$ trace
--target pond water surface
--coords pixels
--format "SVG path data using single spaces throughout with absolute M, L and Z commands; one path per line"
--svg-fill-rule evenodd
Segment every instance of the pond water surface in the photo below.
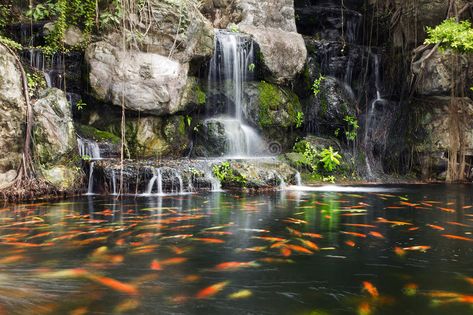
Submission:
M 260 194 L 211 193 L 170 196 L 116 198 L 99 196 L 90 196 L 58 201 L 8 206 L 0 210 L 0 314 L 297 314 L 473 314 L 473 187 L 468 185 L 416 185 L 339 189 L 298 190 Z

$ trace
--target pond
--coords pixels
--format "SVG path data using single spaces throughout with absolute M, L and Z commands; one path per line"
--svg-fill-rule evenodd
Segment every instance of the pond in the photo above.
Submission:
M 374 186 L 295 190 L 257 194 L 229 192 L 148 197 L 123 197 L 89 196 L 57 201 L 10 205 L 0 210 L 0 314 L 302 314 L 473 314 L 473 187 L 469 185 L 411 185 L 407 186 Z

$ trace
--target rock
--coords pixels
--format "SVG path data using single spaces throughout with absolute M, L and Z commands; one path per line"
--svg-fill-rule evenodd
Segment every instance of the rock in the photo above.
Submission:
M 284 84 L 294 79 L 304 68 L 307 56 L 307 50 L 303 39 L 301 35 L 294 32 L 287 32 L 279 29 L 267 27 L 258 27 L 247 25 L 242 25 L 238 27 L 241 32 L 252 35 L 260 50 L 258 61 L 264 66 L 268 73 L 268 80 L 278 84 Z
M 80 181 L 81 172 L 77 169 L 80 159 L 78 155 L 77 143 L 74 125 L 73 125 L 71 109 L 64 92 L 58 89 L 53 88 L 44 90 L 39 99 L 34 103 L 33 110 L 35 119 L 33 130 L 33 135 L 35 146 L 35 151 L 44 177 L 59 189 L 66 190 L 74 188 Z
M 296 126 L 298 121 L 298 113 L 302 114 L 302 107 L 297 96 L 291 90 L 281 88 L 273 84 L 262 81 L 258 83 L 249 83 L 245 86 L 243 108 L 245 117 L 252 125 L 257 126 L 260 130 L 271 129 L 285 129 Z
M 452 52 L 448 51 L 442 52 L 437 50 L 430 58 L 426 60 L 423 72 L 419 61 L 412 63 L 412 70 L 414 74 L 420 77 L 416 90 L 420 95 L 433 96 L 450 95 L 452 80 Z M 470 86 L 473 85 L 473 68 L 468 65 L 473 64 L 473 56 L 463 54 L 459 56 L 461 66 L 459 70 L 456 65 L 455 67 L 457 72 L 462 75 L 455 75 L 454 79 L 458 82 L 465 82 L 466 86 Z M 420 60 L 431 51 L 427 49 L 419 59 Z
M 159 115 L 174 114 L 187 109 L 186 97 L 183 97 L 184 92 L 189 90 L 188 84 L 188 65 L 177 62 L 157 54 L 128 51 L 124 51 L 112 45 L 102 41 L 90 45 L 86 51 L 86 57 L 90 67 L 89 77 L 91 86 L 97 98 L 120 107 L 123 101 L 125 107 L 131 110 Z M 192 86 L 196 81 L 189 81 Z
M 294 0 L 239 0 L 237 3 L 237 10 L 241 10 L 242 20 L 239 24 L 240 27 L 245 25 L 266 28 L 277 29 L 286 32 L 297 33 L 295 19 L 294 4 Z
M 208 58 L 212 56 L 214 47 L 214 30 L 211 23 L 202 14 L 199 10 L 199 2 L 196 0 L 174 0 L 170 1 L 156 0 L 147 1 L 150 5 L 149 10 L 143 10 L 139 17 L 134 14 L 126 18 L 136 27 L 136 31 L 146 35 L 135 38 L 135 44 L 139 47 L 141 51 L 153 54 L 157 54 L 184 64 L 204 58 Z M 112 33 L 107 36 L 107 41 L 113 44 L 117 43 L 118 47 L 122 41 L 121 34 L 116 33 Z
M 225 155 L 228 149 L 228 140 L 226 131 L 223 122 L 217 119 L 208 119 L 199 124 L 198 124 L 195 130 L 195 138 L 194 142 L 193 155 L 197 157 L 216 157 Z
M 0 188 L 8 185 L 16 177 L 16 173 L 21 163 L 24 139 L 24 126 L 26 119 L 26 105 L 22 86 L 21 73 L 16 64 L 15 57 L 2 45 L 0 45 L 0 136 L 0 148 L 2 148 L 0 156 Z
M 412 130 L 408 136 L 408 143 L 411 145 L 410 150 L 419 154 L 419 171 L 423 176 L 424 179 L 438 179 L 445 180 L 445 174 L 448 160 L 447 153 L 450 147 L 450 136 L 449 111 L 450 97 L 425 97 L 417 100 L 410 104 L 411 109 L 410 116 L 416 118 L 410 122 L 409 130 Z M 473 156 L 473 131 L 470 127 L 473 123 L 473 100 L 466 98 L 458 98 L 457 101 L 461 102 L 461 112 L 458 114 L 465 118 L 465 126 L 461 129 L 464 134 L 464 142 L 467 161 Z
M 168 118 L 164 118 L 148 116 L 138 119 L 129 119 L 126 123 L 126 136 L 127 146 L 131 158 L 151 158 L 174 157 L 181 157 L 189 150 L 190 141 L 188 136 L 185 118 L 182 116 L 173 116 Z
M 62 42 L 66 45 L 72 47 L 74 47 L 80 45 L 84 40 L 84 36 L 81 30 L 77 27 L 73 25 L 71 25 L 65 30 L 64 35 Z M 47 23 L 43 26 L 43 34 L 46 36 L 51 33 L 54 29 L 54 24 L 56 23 L 51 22 Z
M 350 89 L 338 80 L 332 77 L 325 77 L 320 84 L 319 92 L 316 96 L 313 93 L 307 101 L 305 108 L 305 117 L 307 122 L 319 125 L 324 125 L 335 128 L 345 125 L 344 118 L 348 115 L 355 115 L 355 107 L 356 101 Z

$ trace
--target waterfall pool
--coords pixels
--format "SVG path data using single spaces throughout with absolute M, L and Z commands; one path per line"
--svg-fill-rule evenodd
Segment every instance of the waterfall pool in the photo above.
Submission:
M 0 212 L 0 314 L 302 314 L 473 314 L 473 185 L 398 185 L 387 186 L 352 187 L 348 189 L 292 190 L 268 193 L 235 193 L 225 192 L 168 196 L 138 197 L 85 196 L 58 201 L 40 201 L 35 203 L 6 205 Z

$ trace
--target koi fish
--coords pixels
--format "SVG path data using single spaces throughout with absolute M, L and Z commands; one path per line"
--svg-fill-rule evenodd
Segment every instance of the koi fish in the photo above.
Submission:
M 372 310 L 371 305 L 367 302 L 363 302 L 359 304 L 358 309 L 358 315 L 370 315 L 372 314 Z
M 412 296 L 416 295 L 418 289 L 418 285 L 414 283 L 409 283 L 405 285 L 403 289 L 403 293 L 408 296 Z
M 351 240 L 347 240 L 349 241 L 345 241 L 345 244 L 351 247 L 355 247 L 356 245 L 356 243 Z
M 209 244 L 218 244 L 225 243 L 225 241 L 220 239 L 212 238 L 192 238 L 192 240 L 203 242 Z
M 284 220 L 283 221 L 283 222 L 297 224 L 307 224 L 308 222 L 304 220 L 293 218 L 288 218 Z
M 266 247 L 268 246 L 254 246 L 256 247 L 244 248 L 239 248 L 235 250 L 238 252 L 261 252 L 268 248 Z
M 214 269 L 217 270 L 223 271 L 224 270 L 237 270 L 243 268 L 259 267 L 259 266 L 255 261 L 251 261 L 249 262 L 227 262 L 221 263 L 215 266 Z
M 287 257 L 291 256 L 292 252 L 289 248 L 285 247 L 281 247 L 280 250 L 281 255 L 285 257 Z
M 373 231 L 369 232 L 370 235 L 377 238 L 384 239 L 385 237 L 380 233 L 376 231 Z
M 419 245 L 416 246 L 406 247 L 403 248 L 403 250 L 408 251 L 418 251 L 425 252 L 431 248 L 431 246 Z
M 306 254 L 313 254 L 313 252 L 304 247 L 297 245 L 288 244 L 287 247 L 288 248 L 294 251 Z
M 277 242 L 288 241 L 285 239 L 277 237 L 261 236 L 252 236 L 251 238 L 255 239 L 259 239 L 264 240 L 271 242 Z
M 354 236 L 364 238 L 368 237 L 366 235 L 366 234 L 359 233 L 355 232 L 344 231 L 340 231 L 340 233 Z
M 265 258 L 261 258 L 257 260 L 263 262 L 268 263 L 294 263 L 294 261 L 290 259 L 275 258 L 267 257 Z
M 247 298 L 251 296 L 252 296 L 252 292 L 250 290 L 244 289 L 239 291 L 238 291 L 229 295 L 228 296 L 229 299 L 240 299 Z
M 344 223 L 346 224 L 342 224 L 340 225 L 355 227 L 361 227 L 372 228 L 376 228 L 376 226 L 368 224 L 356 224 Z
M 460 240 L 466 241 L 473 242 L 473 239 L 461 236 L 454 235 L 448 234 L 442 234 L 441 236 L 451 239 Z
M 447 208 L 439 207 L 439 209 L 445 212 L 453 213 L 457 211 L 456 210 L 451 208 Z
M 403 249 L 399 247 L 395 247 L 394 250 L 395 254 L 401 257 L 402 257 L 406 254 L 404 249 Z
M 447 224 L 459 226 L 464 227 L 470 228 L 472 226 L 465 224 L 461 223 L 452 221 L 448 221 L 450 222 L 447 222 Z
M 371 283 L 367 281 L 365 281 L 362 283 L 363 287 L 363 291 L 365 291 L 369 293 L 373 298 L 375 298 L 379 297 L 379 294 L 377 288 Z
M 320 239 L 324 237 L 320 234 L 312 233 L 303 233 L 303 235 L 311 238 L 315 238 Z
M 224 281 L 212 285 L 203 289 L 196 294 L 196 298 L 198 299 L 202 299 L 209 298 L 213 296 L 224 289 L 230 282 L 228 281 Z
M 119 292 L 131 295 L 136 295 L 139 293 L 138 292 L 137 288 L 133 285 L 127 284 L 111 278 L 89 274 L 85 276 L 91 280 L 95 282 L 110 288 L 118 292 Z
M 427 224 L 425 225 L 433 229 L 435 229 L 441 231 L 445 230 L 446 229 L 442 227 L 437 225 Z
M 412 223 L 401 221 L 394 221 L 386 220 L 385 218 L 379 217 L 378 218 L 377 222 L 379 223 L 383 223 L 392 224 L 396 226 L 397 225 L 413 225 Z
M 25 259 L 25 256 L 21 255 L 11 255 L 13 256 L 6 257 L 2 259 L 0 259 L 0 264 L 8 264 L 17 262 Z
M 302 233 L 300 231 L 293 229 L 289 227 L 286 227 L 286 228 L 289 232 L 290 234 L 295 236 L 298 237 L 302 237 Z
M 308 240 L 300 239 L 297 240 L 302 243 L 304 246 L 308 248 L 316 251 L 319 250 L 319 247 L 314 243 Z

